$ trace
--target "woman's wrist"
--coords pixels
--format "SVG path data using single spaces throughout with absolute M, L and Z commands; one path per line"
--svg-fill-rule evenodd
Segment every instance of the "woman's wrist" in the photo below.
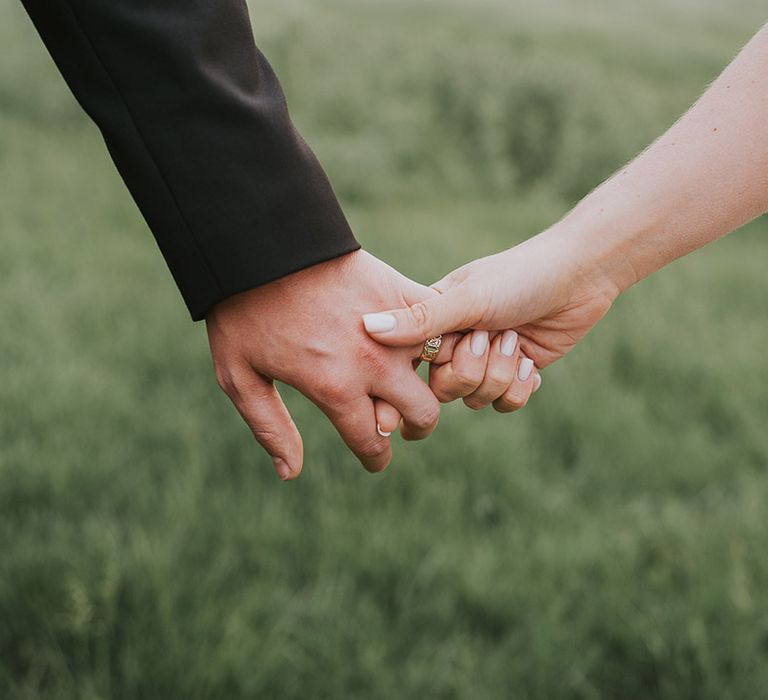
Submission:
M 575 274 L 615 297 L 667 263 L 662 251 L 655 240 L 660 229 L 657 213 L 650 207 L 639 206 L 637 197 L 608 181 L 600 188 L 584 199 L 551 229 L 551 234 L 572 261 Z
M 537 246 L 541 252 L 541 259 L 547 261 L 541 264 L 552 270 L 552 279 L 558 281 L 555 304 L 559 306 L 585 294 L 597 294 L 614 299 L 635 281 L 631 277 L 631 271 L 625 269 L 622 263 L 606 247 L 607 236 L 598 230 L 591 218 L 573 211 L 529 242 Z

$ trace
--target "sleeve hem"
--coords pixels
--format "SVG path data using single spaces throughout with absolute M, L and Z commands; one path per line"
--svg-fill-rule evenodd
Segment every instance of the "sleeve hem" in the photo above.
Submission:
M 361 249 L 361 245 L 354 240 L 352 245 L 329 254 L 321 255 L 314 258 L 295 260 L 292 264 L 271 276 L 261 277 L 256 277 L 250 282 L 244 282 L 225 291 L 221 290 L 215 295 L 194 305 L 190 305 L 189 309 L 192 320 L 196 322 L 203 320 L 215 305 L 228 298 L 237 294 L 249 291 L 263 285 L 299 271 L 343 256 Z

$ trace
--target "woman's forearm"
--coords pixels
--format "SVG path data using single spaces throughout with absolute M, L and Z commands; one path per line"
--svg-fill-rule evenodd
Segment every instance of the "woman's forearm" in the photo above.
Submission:
M 768 209 L 768 26 L 759 32 L 691 109 L 653 145 L 579 203 L 569 214 L 548 230 L 498 254 L 475 260 L 447 275 L 435 285 L 441 294 L 411 308 L 369 315 L 364 321 L 370 334 L 381 343 L 395 346 L 419 343 L 438 334 L 469 328 L 493 331 L 512 329 L 519 335 L 521 351 L 541 369 L 567 354 L 609 310 L 618 293 L 666 264 L 724 235 Z
M 724 235 L 768 210 L 768 27 L 764 27 L 747 45 L 738 56 L 687 113 L 657 141 L 633 161 L 583 200 L 551 233 L 564 236 L 576 256 L 587 267 L 598 266 L 621 291 L 670 262 Z

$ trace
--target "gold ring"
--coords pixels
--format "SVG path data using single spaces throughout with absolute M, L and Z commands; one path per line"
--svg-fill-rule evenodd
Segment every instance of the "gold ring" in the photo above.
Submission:
M 442 341 L 442 335 L 441 335 L 428 339 L 424 344 L 422 352 L 420 356 L 420 360 L 430 363 L 436 359 L 440 349 Z

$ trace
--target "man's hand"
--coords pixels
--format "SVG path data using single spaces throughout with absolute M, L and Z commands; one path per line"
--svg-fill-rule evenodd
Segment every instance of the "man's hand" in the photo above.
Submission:
M 302 439 L 272 381 L 279 380 L 295 387 L 323 410 L 368 471 L 382 471 L 391 460 L 390 440 L 377 429 L 377 417 L 386 416 L 389 427 L 402 415 L 405 439 L 423 439 L 433 431 L 439 418 L 439 402 L 413 370 L 413 360 L 419 356 L 422 341 L 393 349 L 382 347 L 364 332 L 361 315 L 382 308 L 397 308 L 422 302 L 437 293 L 412 281 L 361 250 L 287 276 L 219 303 L 205 319 L 217 379 L 261 444 L 272 457 L 279 476 L 285 480 L 294 479 L 301 471 L 303 460 Z

